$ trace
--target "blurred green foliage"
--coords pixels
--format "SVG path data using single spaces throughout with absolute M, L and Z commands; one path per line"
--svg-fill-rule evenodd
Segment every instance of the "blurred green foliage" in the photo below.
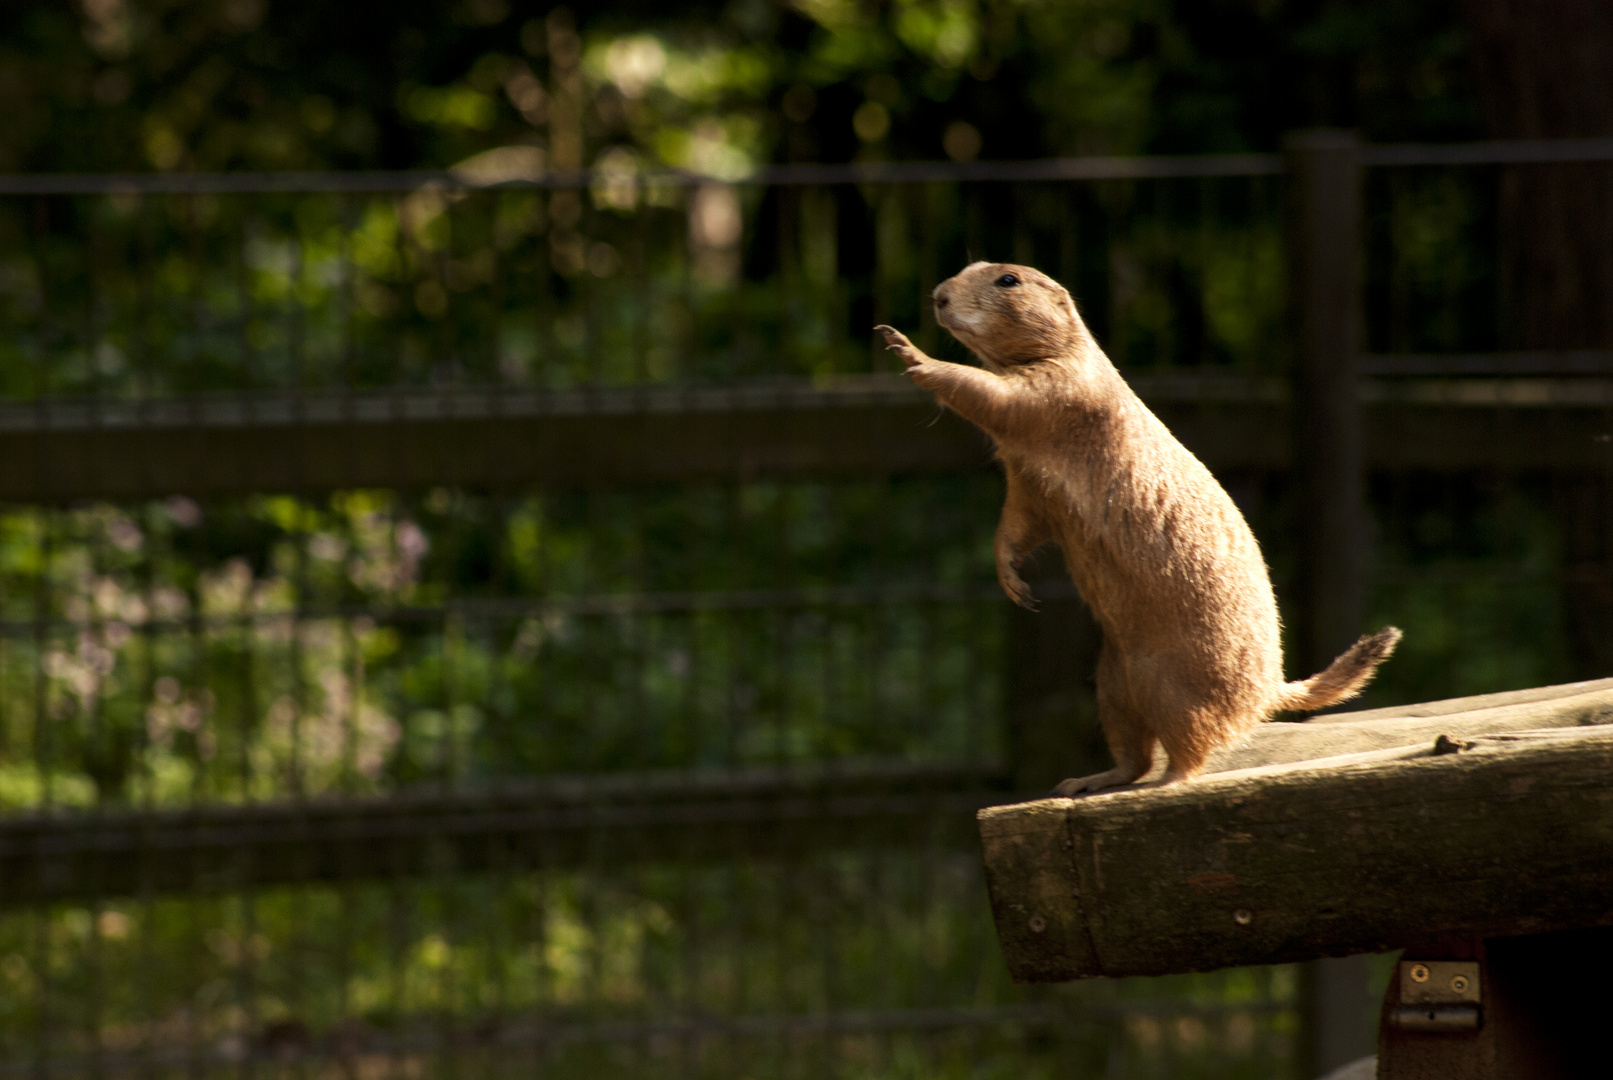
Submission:
M 772 190 L 639 186 L 634 176 L 667 165 L 730 181 L 763 163 L 1270 150 L 1294 127 L 1348 124 L 1373 141 L 1468 139 L 1480 131 L 1452 0 L 757 0 L 670 6 L 622 0 L 563 9 L 511 0 L 17 0 L 0 6 L 0 172 L 463 168 L 486 177 L 594 167 L 584 192 L 7 200 L 0 229 L 0 394 L 162 397 L 214 391 L 501 385 L 541 387 L 860 372 L 883 361 L 862 335 L 877 316 L 939 339 L 920 309 L 934 278 L 973 254 L 1036 261 L 1070 283 L 1108 350 L 1130 370 L 1222 365 L 1268 375 L 1282 370 L 1284 278 L 1279 190 L 1267 181 Z M 761 483 L 589 492 L 349 492 L 0 511 L 0 808 L 159 804 L 376 791 L 561 772 L 805 763 L 871 757 L 973 762 L 997 757 L 1005 651 L 989 546 L 1000 482 L 985 476 L 829 485 Z M 305 1040 L 402 1036 L 431 1023 L 461 1050 L 512 1013 L 557 1024 L 1053 1002 L 1071 1009 L 1068 1025 L 705 1043 L 585 1044 L 556 1052 L 573 1074 L 940 1076 L 1271 1076 L 1290 1048 L 1292 973 L 1285 969 L 1078 986 L 1043 999 L 1009 986 L 994 953 L 972 854 L 886 852 L 712 867 L 613 868 L 60 907 L 0 916 L 0 1053 L 10 1062 L 110 1052 L 188 1054 L 233 1068 L 247 1050 L 293 1056 Z M 1368 705 L 1550 682 L 1579 675 L 1563 639 L 1561 556 L 1549 482 L 1534 476 L 1378 479 L 1373 619 L 1408 631 Z M 1496 336 L 1491 196 L 1467 174 L 1430 173 L 1369 181 L 1369 340 L 1380 351 L 1488 349 Z M 1293 520 L 1282 478 L 1229 476 L 1286 590 Z M 340 1075 L 452 1075 L 440 1066 L 373 1053 Z M 1162 1000 L 1230 1008 L 1205 1017 L 1149 1011 Z M 734 238 L 694 241 L 728 216 Z
M 975 855 L 881 851 L 742 865 L 535 874 L 352 887 L 272 890 L 255 896 L 124 902 L 0 919 L 0 1056 L 20 1063 L 49 1045 L 52 1068 L 211 1076 L 303 1070 L 320 1075 L 530 1076 L 535 1063 L 567 1076 L 735 1077 L 1038 1078 L 1107 1075 L 1254 1080 L 1276 1074 L 1292 1045 L 1292 968 L 1252 969 L 1151 980 L 1098 980 L 1029 992 L 1010 983 L 997 957 Z M 1030 1020 L 968 1021 L 1017 1006 Z
M 661 5 L 619 0 L 566 10 L 517 0 L 359 0 L 333 5 L 267 0 L 18 0 L 0 9 L 0 94 L 8 103 L 8 123 L 0 134 L 0 171 L 72 171 L 443 167 L 504 144 L 542 146 L 570 167 L 631 157 L 723 175 L 766 161 L 960 157 L 1031 158 L 1067 154 L 1272 149 L 1286 130 L 1321 124 L 1359 126 L 1374 141 L 1470 137 L 1479 127 L 1466 75 L 1464 38 L 1451 0 L 1082 0 L 749 0 Z M 557 145 L 580 123 L 583 148 Z
M 182 497 L 129 510 L 98 506 L 58 515 L 15 509 L 0 517 L 0 806 L 178 803 L 388 790 L 420 783 L 481 784 L 509 777 L 631 769 L 736 767 L 876 758 L 945 762 L 997 757 L 999 606 L 991 584 L 990 531 L 999 485 L 993 476 L 952 479 L 559 493 L 495 499 L 439 490 L 414 499 L 381 492 L 345 492 L 322 502 L 269 496 L 200 506 Z

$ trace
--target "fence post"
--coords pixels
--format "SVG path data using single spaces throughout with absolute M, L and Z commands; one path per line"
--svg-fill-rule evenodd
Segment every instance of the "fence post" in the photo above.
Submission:
M 1353 131 L 1315 130 L 1292 134 L 1285 149 L 1291 198 L 1290 241 L 1296 352 L 1293 373 L 1294 457 L 1298 515 L 1298 574 L 1291 673 L 1300 678 L 1322 669 L 1364 630 L 1364 488 L 1357 378 L 1362 329 L 1362 174 L 1360 141 Z M 1364 957 L 1307 962 L 1300 971 L 1299 1076 L 1307 1080 L 1374 1052 L 1372 1009 Z

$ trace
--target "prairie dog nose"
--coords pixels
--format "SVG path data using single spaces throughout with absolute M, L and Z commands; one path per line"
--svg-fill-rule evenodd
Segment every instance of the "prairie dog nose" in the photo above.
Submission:
M 949 297 L 942 286 L 937 288 L 932 295 L 933 295 L 934 306 L 939 309 L 947 307 L 949 302 Z

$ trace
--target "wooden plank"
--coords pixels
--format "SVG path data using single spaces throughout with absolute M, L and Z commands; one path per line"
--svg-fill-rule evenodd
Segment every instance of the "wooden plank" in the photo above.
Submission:
M 1319 761 L 1224 773 L 1185 784 L 986 809 L 979 814 L 994 912 L 1011 973 L 1025 981 L 1161 974 L 1383 951 L 1436 934 L 1501 937 L 1613 923 L 1613 729 L 1595 728 L 1533 735 L 1478 737 L 1469 750 L 1397 760 Z
M 1272 722 L 1253 728 L 1242 740 L 1216 751 L 1206 763 L 1205 773 L 1217 773 L 1412 746 L 1428 746 L 1441 735 L 1460 737 L 1555 728 L 1571 728 L 1613 724 L 1613 679 L 1608 679 L 1351 713 L 1320 716 L 1301 723 Z M 1167 765 L 1161 760 L 1144 778 L 1144 782 L 1158 780 Z
M 1613 690 L 1613 678 L 1586 681 L 1404 705 L 1391 706 L 1374 709 L 1322 714 L 1310 717 L 1305 723 L 1321 724 L 1394 718 L 1436 716 L 1552 700 L 1557 698 L 1574 697 L 1602 690 Z
M 1207 772 L 1224 772 L 1255 767 L 1313 760 L 1336 755 L 1430 743 L 1442 734 L 1458 737 L 1551 728 L 1567 728 L 1613 724 L 1613 685 L 1596 689 L 1594 683 L 1592 690 L 1536 701 L 1515 702 L 1457 712 L 1373 717 L 1355 720 L 1336 718 L 1327 723 L 1268 723 L 1253 729 L 1244 741 L 1217 751 L 1206 765 Z
M 0 906 L 152 894 L 228 892 L 284 884 L 394 878 L 427 873 L 522 869 L 686 860 L 791 858 L 826 848 L 938 845 L 971 849 L 975 842 L 969 815 L 999 798 L 1007 776 L 996 766 L 931 767 L 900 764 L 886 767 L 740 770 L 680 773 L 630 773 L 562 778 L 489 790 L 405 792 L 386 796 L 203 806 L 182 810 L 115 810 L 0 818 Z
M 1024 982 L 1056 982 L 1103 972 L 1090 933 L 1090 915 L 1086 912 L 1067 820 L 1066 800 L 1043 800 L 1012 807 L 1013 813 L 981 812 L 981 840 L 998 936 L 1015 980 Z

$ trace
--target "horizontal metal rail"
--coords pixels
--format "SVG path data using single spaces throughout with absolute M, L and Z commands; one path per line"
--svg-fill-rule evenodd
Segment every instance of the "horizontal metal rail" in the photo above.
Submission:
M 125 620 L 128 624 L 156 631 L 217 631 L 248 627 L 259 628 L 297 621 L 367 618 L 381 625 L 403 625 L 460 619 L 472 623 L 492 623 L 544 616 L 602 617 L 707 612 L 770 611 L 996 602 L 1004 598 L 997 583 L 959 584 L 916 582 L 876 586 L 839 586 L 778 589 L 732 589 L 538 596 L 454 597 L 437 606 L 412 606 L 375 603 L 334 605 L 256 606 L 244 611 Z M 0 637 L 30 638 L 44 628 L 105 626 L 109 617 L 60 616 L 37 619 L 0 619 Z M 1073 586 L 1064 581 L 1036 582 L 1037 595 L 1045 599 L 1076 595 Z
M 132 498 L 180 492 L 195 496 L 373 486 L 580 486 L 782 476 L 842 476 L 944 471 L 985 467 L 992 456 L 984 438 L 941 410 L 897 376 L 889 379 L 844 380 L 830 387 L 637 388 L 544 393 L 513 390 L 386 391 L 323 395 L 231 396 L 168 402 L 42 402 L 11 407 L 0 418 L 0 498 L 39 502 L 94 497 Z
M 28 640 L 63 629 L 81 631 L 117 623 L 145 631 L 227 635 L 330 620 L 367 620 L 379 626 L 437 625 L 459 621 L 473 628 L 547 616 L 620 618 L 710 612 L 795 612 L 850 608 L 863 609 L 919 605 L 1006 604 L 1001 587 L 993 582 L 973 584 L 914 583 L 872 587 L 848 586 L 772 589 L 713 590 L 504 597 L 450 597 L 438 605 L 401 605 L 377 602 L 330 605 L 277 606 L 279 601 L 254 601 L 248 609 L 162 617 L 115 615 L 52 614 L 29 619 L 0 619 L 0 638 Z M 1609 573 L 1594 566 L 1579 565 L 1553 569 L 1525 565 L 1485 570 L 1482 579 L 1499 583 L 1547 582 L 1603 584 Z M 1378 569 L 1379 581 L 1460 582 L 1475 580 L 1470 566 Z M 1067 579 L 1047 578 L 1029 582 L 1038 601 L 1080 599 L 1078 590 Z
M 742 176 L 718 177 L 678 170 L 658 170 L 631 177 L 643 185 L 684 187 L 716 182 L 769 186 L 943 182 L 1036 181 L 1273 175 L 1282 171 L 1281 157 L 1270 153 L 1166 156 L 1095 156 L 1024 161 L 950 162 L 882 162 L 764 166 Z M 0 175 L 0 195 L 169 194 L 367 193 L 410 192 L 430 187 L 448 190 L 584 188 L 602 180 L 620 184 L 622 175 L 588 170 L 549 173 L 518 178 L 485 179 L 468 169 L 406 171 L 235 173 L 22 174 Z
M 214 396 L 162 401 L 39 400 L 0 407 L 0 500 L 50 503 L 92 498 L 205 497 L 257 492 L 303 492 L 362 487 L 422 488 L 449 484 L 494 489 L 942 473 L 984 469 L 993 458 L 986 438 L 897 376 L 862 376 L 818 386 L 809 383 L 727 387 L 646 387 L 549 392 L 487 389 Z M 1604 471 L 1613 467 L 1609 439 L 1613 379 L 1545 378 L 1367 379 L 1361 384 L 1368 467 L 1380 469 L 1548 469 Z M 1133 385 L 1183 442 L 1212 468 L 1283 469 L 1290 458 L 1287 383 L 1280 379 L 1188 374 L 1134 377 Z
M 1358 363 L 1358 372 L 1366 376 L 1408 377 L 1537 376 L 1590 375 L 1613 376 L 1613 351 L 1597 350 L 1566 350 L 1498 353 L 1448 354 L 1388 354 L 1363 356 Z
M 1377 167 L 1578 163 L 1613 161 L 1613 138 L 1598 137 L 1594 138 L 1537 140 L 1500 140 L 1451 144 L 1406 144 L 1365 146 L 1362 153 L 1363 164 Z
M 279 885 L 588 865 L 607 855 L 610 865 L 644 861 L 785 858 L 824 848 L 974 844 L 973 815 L 980 807 L 1005 801 L 1006 771 L 998 765 L 847 764 L 729 770 L 617 773 L 526 781 L 482 789 L 407 791 L 375 796 L 206 805 L 177 809 L 104 809 L 0 818 L 0 907 L 133 896 L 233 892 Z
M 632 180 L 643 185 L 684 187 L 716 182 L 766 186 L 947 182 L 1015 182 L 1272 176 L 1286 171 L 1283 156 L 1272 152 L 1199 155 L 1086 156 L 1024 161 L 936 162 L 876 162 L 763 166 L 743 175 L 718 177 L 680 170 L 656 170 L 635 175 Z M 600 182 L 621 183 L 622 174 L 585 170 L 491 178 L 472 169 L 447 170 L 242 172 L 238 173 L 0 174 L 0 195 L 363 193 L 406 193 L 430 187 L 451 190 L 584 188 Z M 1593 162 L 1613 160 L 1613 138 L 1495 141 L 1455 144 L 1403 144 L 1365 147 L 1361 158 L 1367 166 L 1441 166 Z

